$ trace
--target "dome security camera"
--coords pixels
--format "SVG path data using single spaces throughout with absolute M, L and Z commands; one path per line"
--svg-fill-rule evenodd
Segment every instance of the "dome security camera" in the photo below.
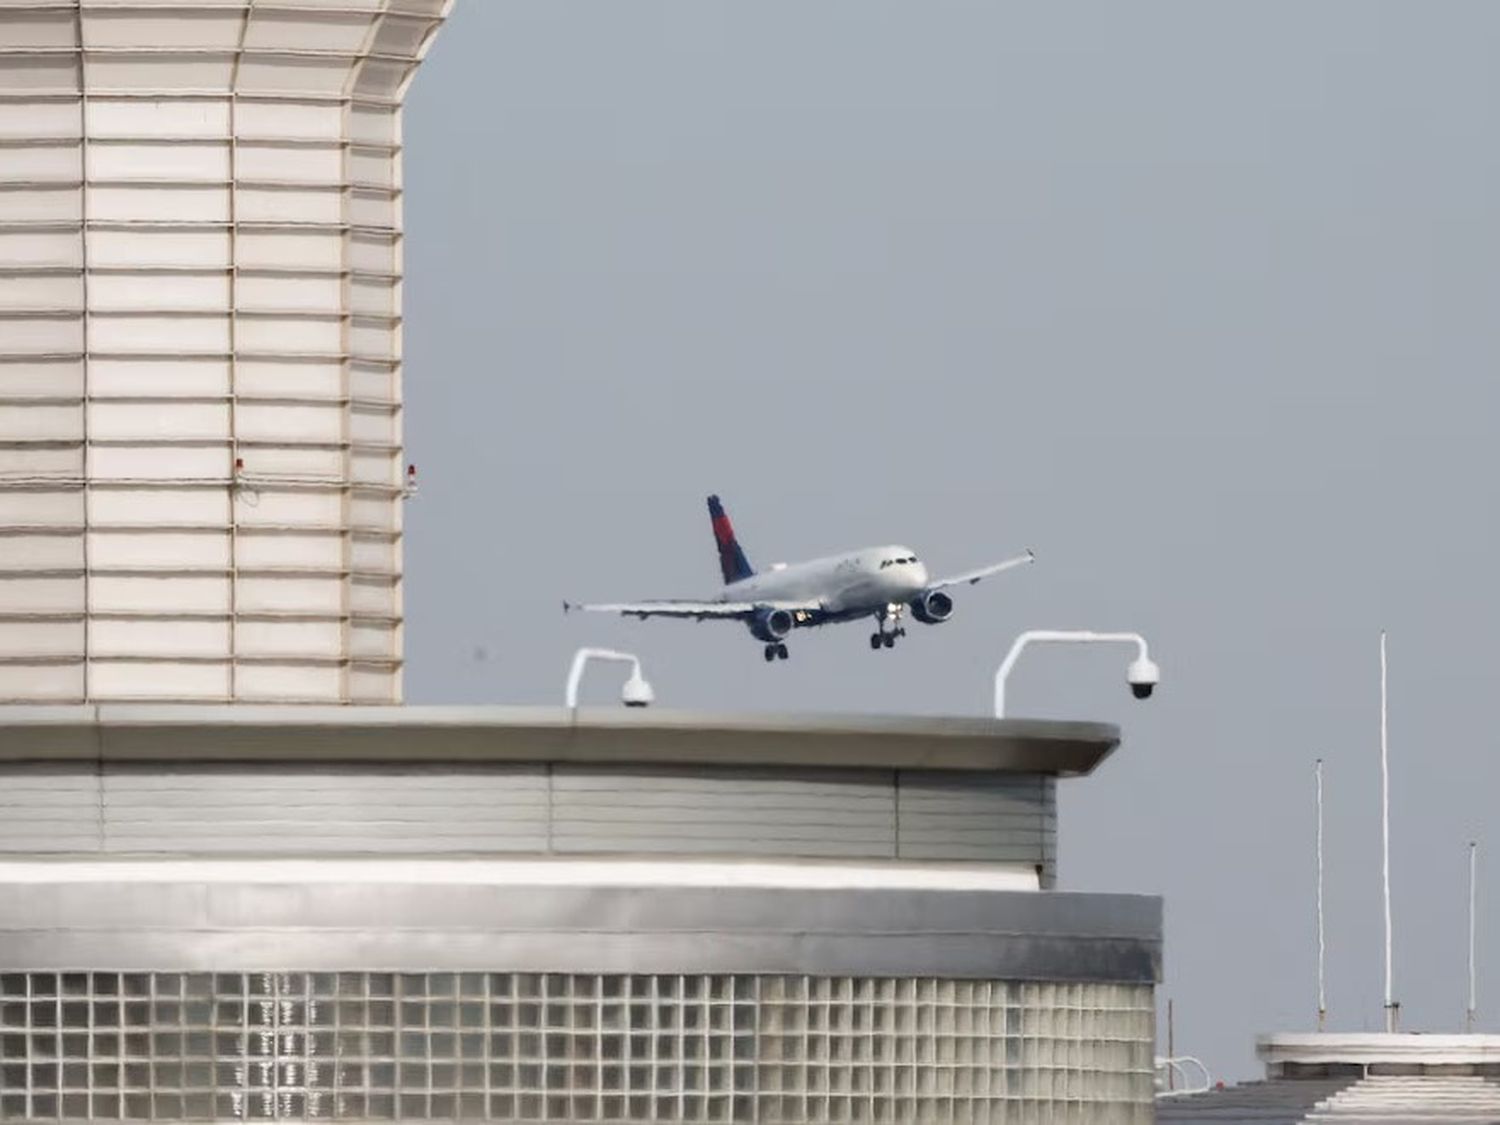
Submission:
M 631 708 L 643 708 L 652 704 L 655 698 L 653 689 L 640 673 L 638 667 L 625 682 L 622 692 L 622 700 L 625 706 Z
M 1150 698 L 1160 681 L 1161 675 L 1158 665 L 1147 657 L 1142 657 L 1131 663 L 1127 671 L 1127 681 L 1135 698 L 1143 700 Z

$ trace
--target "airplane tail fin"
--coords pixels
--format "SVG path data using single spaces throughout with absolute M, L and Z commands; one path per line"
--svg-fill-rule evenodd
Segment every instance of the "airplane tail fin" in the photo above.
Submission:
M 708 507 L 718 552 L 723 580 L 726 585 L 751 577 L 754 571 L 738 541 L 729 518 L 724 509 L 718 496 L 708 496 Z

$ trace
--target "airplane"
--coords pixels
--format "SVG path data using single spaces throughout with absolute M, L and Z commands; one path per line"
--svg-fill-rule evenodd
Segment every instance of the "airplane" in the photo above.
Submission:
M 933 626 L 950 620 L 955 606 L 949 588 L 973 583 L 1034 561 L 1034 552 L 934 581 L 916 553 L 903 545 L 873 547 L 796 564 L 778 564 L 758 573 L 750 564 L 718 496 L 709 496 L 707 501 L 724 584 L 720 597 L 706 601 L 672 600 L 577 605 L 564 601 L 564 612 L 578 610 L 618 614 L 643 620 L 654 616 L 696 620 L 735 620 L 746 624 L 752 636 L 764 644 L 764 661 L 788 660 L 787 636 L 795 630 L 874 617 L 878 628 L 869 638 L 871 650 L 890 649 L 907 632 L 900 623 L 908 608 L 916 621 Z

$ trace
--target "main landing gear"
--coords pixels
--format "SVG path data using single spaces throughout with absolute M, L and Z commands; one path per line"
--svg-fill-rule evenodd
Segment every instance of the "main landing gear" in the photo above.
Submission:
M 874 652 L 884 648 L 889 649 L 894 648 L 897 638 L 906 636 L 906 629 L 898 625 L 905 606 L 893 605 L 883 612 L 876 615 L 879 630 L 870 636 L 870 647 Z M 893 624 L 890 629 L 885 628 L 888 620 Z
M 764 652 L 764 658 L 767 663 L 772 662 L 778 659 L 785 661 L 790 657 L 786 643 L 770 643 L 765 645 Z

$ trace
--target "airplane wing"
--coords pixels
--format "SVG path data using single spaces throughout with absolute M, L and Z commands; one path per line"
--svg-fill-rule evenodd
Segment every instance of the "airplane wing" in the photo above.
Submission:
M 682 601 L 673 600 L 632 603 L 591 604 L 564 603 L 565 612 L 574 610 L 611 613 L 643 619 L 655 616 L 698 620 L 713 619 L 745 619 L 765 609 L 777 609 L 792 612 L 812 612 L 822 609 L 821 603 L 775 601 L 757 602 Z
M 1026 554 L 1001 562 L 930 582 L 926 590 L 931 591 L 966 584 L 972 585 L 984 579 L 1023 565 L 1031 564 L 1035 559 L 1034 552 L 1028 550 Z

